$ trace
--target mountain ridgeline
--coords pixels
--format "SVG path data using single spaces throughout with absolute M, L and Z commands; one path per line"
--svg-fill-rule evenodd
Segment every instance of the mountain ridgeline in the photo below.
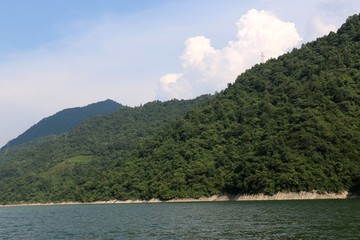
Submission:
M 145 199 L 157 198 L 165 200 L 175 198 L 210 196 L 216 194 L 245 194 L 310 191 L 360 193 L 360 15 L 354 15 L 349 18 L 338 31 L 304 45 L 300 48 L 247 70 L 224 90 L 213 96 L 206 95 L 193 100 L 182 101 L 154 102 L 135 108 L 125 107 L 110 115 L 93 119 L 60 136 L 42 138 L 0 152 L 0 202 L 40 202 Z
M 79 125 L 83 122 L 93 117 L 98 116 L 107 115 L 113 113 L 123 106 L 118 103 L 111 100 L 106 100 L 104 101 L 95 103 L 88 105 L 84 107 L 80 107 L 65 109 L 49 117 L 43 119 L 16 138 L 8 142 L 6 146 L 9 147 L 21 144 L 32 140 L 37 138 L 46 136 L 51 135 L 57 135 L 62 134 L 70 130 Z
M 62 135 L 39 138 L 29 142 L 2 150 L 0 154 L 0 202 L 4 203 L 17 202 L 28 202 L 89 201 L 112 198 L 116 189 L 112 187 L 113 183 L 118 178 L 111 176 L 115 172 L 120 171 L 137 147 L 147 139 L 176 118 L 181 116 L 190 110 L 203 104 L 210 99 L 211 95 L 205 95 L 192 100 L 173 100 L 165 102 L 155 101 L 136 108 L 124 107 L 110 115 L 95 117 L 85 122 L 71 131 Z M 99 189 L 104 187 L 101 194 L 96 193 Z
M 136 173 L 127 178 L 132 179 L 130 189 L 139 189 L 133 194 L 137 197 L 169 199 L 179 197 L 196 197 L 227 193 L 236 194 L 254 194 L 258 193 L 273 194 L 280 191 L 288 192 L 309 191 L 329 192 L 354 191 L 359 188 L 360 161 L 360 16 L 356 15 L 349 18 L 337 33 L 330 33 L 327 37 L 320 38 L 276 59 L 269 60 L 266 64 L 257 65 L 240 76 L 236 81 L 206 104 L 188 113 L 182 118 L 177 120 L 146 144 L 140 147 L 137 155 L 130 164 L 130 168 L 135 165 L 140 169 L 146 169 L 142 174 Z

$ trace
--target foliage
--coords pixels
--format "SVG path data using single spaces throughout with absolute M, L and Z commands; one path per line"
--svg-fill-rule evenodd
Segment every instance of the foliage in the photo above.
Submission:
M 360 157 L 360 15 L 353 15 L 337 32 L 311 42 L 280 57 L 255 66 L 238 77 L 235 83 L 213 97 L 205 96 L 189 101 L 152 102 L 136 108 L 124 108 L 109 116 L 94 118 L 68 133 L 58 137 L 50 137 L 9 149 L 7 153 L 3 151 L 0 156 L 0 202 L 88 201 L 117 199 L 152 198 L 169 199 L 183 197 L 197 197 L 218 194 L 246 194 L 307 191 L 315 190 L 322 192 L 359 191 Z
M 211 96 L 205 95 L 193 100 L 173 100 L 166 102 L 157 101 L 148 103 L 143 106 L 133 108 L 125 107 L 110 115 L 92 118 L 70 132 L 57 136 L 52 136 L 36 139 L 30 142 L 5 149 L 0 154 L 0 202 L 23 202 L 74 201 L 89 201 L 112 198 L 114 190 L 110 188 L 109 183 L 111 175 L 107 172 L 121 168 L 125 160 L 136 147 L 148 137 L 155 134 L 160 128 L 189 110 L 207 101 Z
M 257 65 L 240 76 L 236 81 L 206 104 L 189 112 L 182 118 L 175 121 L 150 141 L 140 147 L 138 154 L 129 164 L 128 179 L 139 179 L 129 183 L 133 196 L 142 198 L 155 197 L 163 199 L 182 197 L 193 197 L 227 193 L 240 194 L 251 194 L 260 193 L 273 194 L 279 191 L 302 191 L 337 192 L 354 189 L 354 183 L 360 174 L 360 107 L 360 27 L 359 14 L 349 18 L 336 35 L 332 33 L 278 58 L 270 60 L 265 64 Z M 130 170 L 135 165 L 146 170 L 146 174 L 139 174 Z

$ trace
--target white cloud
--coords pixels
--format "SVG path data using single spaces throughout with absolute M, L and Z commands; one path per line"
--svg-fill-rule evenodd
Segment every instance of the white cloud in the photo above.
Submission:
M 336 32 L 337 28 L 334 24 L 325 24 L 321 18 L 319 17 L 314 17 L 312 22 L 315 32 L 315 36 L 322 36 L 326 35 L 331 31 Z
M 179 98 L 187 92 L 191 91 L 191 86 L 182 85 L 177 83 L 177 81 L 184 75 L 181 73 L 175 73 L 171 74 L 168 74 L 161 77 L 160 82 L 161 91 L 164 95 L 175 98 Z M 175 93 L 176 95 L 173 94 Z
M 59 31 L 56 41 L 45 43 L 34 40 L 33 36 L 45 34 L 46 31 L 37 32 L 23 24 L 18 30 L 24 34 L 20 35 L 39 48 L 28 47 L 12 48 L 0 53 L 0 107 L 1 111 L 0 146 L 41 119 L 64 108 L 84 105 L 107 98 L 132 106 L 154 100 L 155 96 L 161 99 L 180 98 L 191 98 L 203 93 L 208 93 L 224 89 L 228 82 L 233 82 L 237 75 L 261 60 L 262 51 L 267 58 L 274 57 L 292 48 L 299 39 L 297 30 L 306 41 L 314 39 L 334 26 L 339 27 L 348 16 L 359 12 L 360 1 L 347 0 L 241 1 L 228 0 L 220 1 L 170 1 L 145 9 L 141 7 L 135 11 L 101 10 L 85 19 L 76 17 L 62 25 L 48 19 L 44 19 L 54 31 Z M 251 10 L 243 16 L 232 30 L 231 25 L 239 19 L 239 14 L 249 8 L 266 9 L 270 12 Z M 179 40 L 198 35 L 202 35 L 187 40 L 184 47 Z M 172 72 L 176 74 L 166 74 L 159 83 L 159 76 Z M 16 36 L 10 30 L 4 33 Z M 30 19 L 34 13 L 28 11 Z M 285 21 L 296 22 L 296 30 L 294 24 Z M 30 32 L 34 34 L 23 37 Z M 178 61 L 175 56 L 180 56 Z
M 224 89 L 228 83 L 233 82 L 239 74 L 256 63 L 261 62 L 261 54 L 264 53 L 267 59 L 277 57 L 297 45 L 301 39 L 293 23 L 282 21 L 269 12 L 252 9 L 240 18 L 236 24 L 237 28 L 237 39 L 233 41 L 229 41 L 227 46 L 221 49 L 212 48 L 210 39 L 203 36 L 190 37 L 185 43 L 186 48 L 180 57 L 182 69 L 182 73 L 172 74 L 168 74 L 162 77 L 160 81 L 157 96 L 159 99 L 180 98 L 191 98 L 206 93 L 210 93 Z
M 192 66 L 196 66 L 201 67 L 202 64 L 203 66 L 203 61 L 206 56 L 215 52 L 214 48 L 212 47 L 211 46 L 210 40 L 202 36 L 196 36 L 198 37 L 193 37 L 188 39 L 185 43 L 186 47 L 186 49 L 180 58 L 183 60 L 183 67 L 186 68 Z

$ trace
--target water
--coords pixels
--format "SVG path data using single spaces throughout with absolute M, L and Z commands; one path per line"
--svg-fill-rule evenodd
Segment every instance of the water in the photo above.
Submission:
M 360 240 L 360 200 L 317 200 L 315 201 L 259 201 L 237 202 L 195 203 L 164 203 L 142 204 L 90 205 L 37 206 L 0 207 L 0 239 L 256 239 L 353 239 Z

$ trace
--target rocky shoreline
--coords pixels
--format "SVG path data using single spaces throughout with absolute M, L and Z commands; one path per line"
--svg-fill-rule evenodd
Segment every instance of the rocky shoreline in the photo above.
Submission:
M 359 198 L 359 196 L 353 196 L 349 195 L 349 193 L 345 191 L 341 193 L 318 193 L 314 191 L 312 192 L 308 192 L 288 193 L 280 192 L 273 195 L 258 194 L 252 195 L 215 195 L 210 197 L 192 198 L 179 198 L 168 200 L 153 199 L 147 200 L 141 200 L 137 199 L 131 200 L 114 200 L 106 201 L 84 202 L 62 202 L 40 203 L 26 203 L 10 204 L 0 205 L 0 206 L 4 207 L 9 206 L 41 206 L 64 205 L 76 205 L 85 204 L 89 205 L 94 204 L 123 204 L 146 203 L 165 203 L 198 202 L 215 202 L 238 201 L 256 201 L 279 200 L 310 200 L 333 199 L 338 199 Z

